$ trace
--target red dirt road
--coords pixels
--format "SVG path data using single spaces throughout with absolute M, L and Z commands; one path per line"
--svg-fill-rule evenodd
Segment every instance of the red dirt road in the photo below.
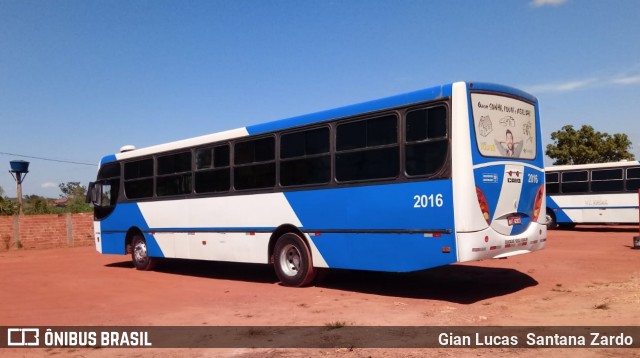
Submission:
M 154 272 L 143 272 L 133 269 L 128 257 L 100 255 L 92 248 L 80 248 L 0 252 L 0 326 L 176 326 L 282 326 L 323 325 L 340 322 L 356 326 L 555 326 L 637 326 L 640 322 L 640 250 L 631 250 L 632 237 L 637 234 L 632 228 L 616 227 L 579 227 L 572 231 L 550 231 L 547 248 L 540 252 L 503 259 L 461 264 L 407 274 L 343 271 L 332 271 L 326 279 L 312 288 L 290 288 L 279 285 L 271 268 L 266 266 L 178 260 L 167 261 Z M 203 356 L 223 354 L 230 356 L 279 356 L 337 355 L 345 357 L 447 355 L 478 355 L 511 356 L 515 349 L 474 349 L 322 349 L 290 350 L 261 349 L 191 350 L 152 350 L 102 349 L 38 350 L 16 349 L 0 352 L 4 356 L 52 355 L 63 353 L 77 356 L 106 357 L 114 354 L 124 356 L 145 354 Z M 580 354 L 586 357 L 640 355 L 637 350 L 627 349 L 562 350 L 558 349 L 521 349 L 517 354 L 524 356 Z

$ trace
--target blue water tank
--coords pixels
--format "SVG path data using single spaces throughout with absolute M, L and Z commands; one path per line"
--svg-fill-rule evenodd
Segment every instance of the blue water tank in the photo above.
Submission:
M 29 162 L 21 160 L 13 160 L 15 161 L 10 161 L 10 163 L 11 171 L 19 173 L 28 173 Z

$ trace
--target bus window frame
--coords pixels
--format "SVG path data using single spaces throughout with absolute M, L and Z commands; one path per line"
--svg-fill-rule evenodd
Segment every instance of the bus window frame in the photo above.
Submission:
M 118 202 L 137 202 L 171 200 L 186 198 L 195 198 L 257 194 L 264 193 L 304 190 L 329 189 L 340 187 L 375 185 L 412 181 L 450 179 L 452 171 L 452 138 L 451 134 L 452 124 L 451 96 L 439 99 L 427 101 L 390 108 L 374 112 L 332 119 L 320 122 L 285 128 L 268 132 L 216 141 L 118 160 L 121 166 L 120 188 Z M 396 148 L 398 152 L 398 171 L 393 177 L 345 181 L 338 181 L 336 177 L 336 159 L 337 127 L 342 124 L 391 115 L 395 116 L 397 126 L 396 143 L 364 148 L 353 149 L 349 151 L 366 150 L 385 148 Z M 331 167 L 330 182 L 285 186 L 281 185 L 280 172 L 281 159 L 280 154 L 281 136 L 288 134 L 316 129 L 324 127 L 329 127 L 329 152 Z M 406 117 L 409 112 L 417 110 L 432 108 L 442 106 L 446 109 L 446 137 L 432 140 L 433 141 L 446 141 L 446 156 L 438 170 L 430 174 L 411 175 L 406 172 L 406 162 L 405 149 L 407 145 L 406 139 Z M 192 189 L 190 193 L 170 196 L 158 196 L 156 192 L 157 178 L 157 161 L 159 157 L 191 150 L 191 171 Z M 195 175 L 204 170 L 214 170 L 209 168 L 197 169 L 197 151 L 229 145 L 229 168 L 229 179 L 230 183 L 228 191 L 198 192 L 195 187 Z M 235 168 L 240 167 L 266 163 L 275 163 L 275 185 L 266 187 L 241 189 L 235 188 Z M 257 140 L 269 137 L 275 138 L 274 159 L 269 161 L 235 165 L 235 159 L 236 154 L 235 145 L 239 143 Z M 151 159 L 153 167 L 153 176 L 133 179 L 124 179 L 124 168 L 129 163 Z M 133 198 L 127 196 L 125 186 L 127 182 L 152 179 L 153 191 L 152 196 Z

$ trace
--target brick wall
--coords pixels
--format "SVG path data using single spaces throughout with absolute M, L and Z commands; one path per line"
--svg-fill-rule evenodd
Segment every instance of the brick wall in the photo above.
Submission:
M 0 250 L 6 250 L 10 248 L 13 243 L 14 231 L 14 217 L 8 216 L 0 216 Z
M 11 249 L 38 249 L 62 247 L 83 246 L 88 246 L 93 245 L 93 217 L 92 213 L 82 213 L 78 214 L 46 215 L 28 215 L 8 217 L 6 216 L 0 216 L 0 251 L 5 251 Z

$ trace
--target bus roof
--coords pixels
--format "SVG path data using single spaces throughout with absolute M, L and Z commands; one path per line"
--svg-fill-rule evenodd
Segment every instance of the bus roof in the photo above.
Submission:
M 386 109 L 449 97 L 451 96 L 454 83 L 427 88 L 407 93 L 361 103 L 284 119 L 249 126 L 186 139 L 152 146 L 106 156 L 101 161 L 100 165 L 121 159 L 125 159 L 174 150 L 225 140 L 301 126 L 360 114 L 364 114 Z M 536 98 L 529 94 L 511 87 L 487 83 L 465 83 L 471 89 L 504 92 L 518 96 L 535 103 Z

